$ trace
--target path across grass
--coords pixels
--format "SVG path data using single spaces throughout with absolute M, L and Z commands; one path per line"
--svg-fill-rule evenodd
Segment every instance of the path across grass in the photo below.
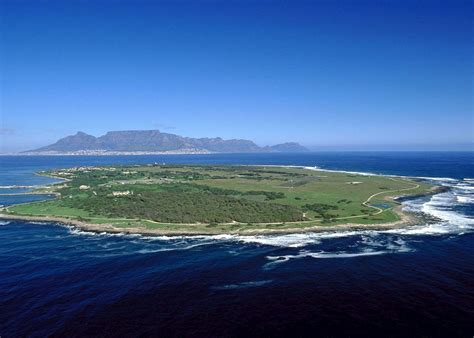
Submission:
M 408 179 L 380 176 L 373 176 L 333 172 L 312 171 L 304 168 L 264 166 L 184 166 L 101 167 L 59 170 L 43 174 L 68 179 L 68 182 L 46 187 L 61 197 L 53 200 L 23 204 L 8 208 L 7 212 L 17 215 L 57 216 L 98 224 L 110 224 L 122 227 L 138 227 L 172 229 L 197 228 L 203 231 L 270 228 L 284 228 L 292 226 L 305 227 L 336 224 L 346 221 L 363 224 L 376 224 L 396 221 L 400 218 L 393 209 L 397 204 L 393 196 L 428 193 L 433 186 Z M 381 197 L 389 206 L 384 208 L 373 205 L 373 201 Z

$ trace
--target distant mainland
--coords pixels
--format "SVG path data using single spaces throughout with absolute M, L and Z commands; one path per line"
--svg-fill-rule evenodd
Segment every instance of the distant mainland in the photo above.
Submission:
M 65 137 L 50 145 L 20 153 L 24 155 L 134 155 L 157 154 L 197 154 L 220 153 L 253 153 L 276 152 L 306 152 L 309 150 L 296 142 L 290 142 L 264 147 L 259 146 L 250 140 L 240 139 L 232 139 L 226 140 L 219 137 L 211 138 L 191 138 L 169 133 L 164 133 L 158 130 L 131 130 L 129 131 L 111 131 L 102 136 L 98 137 L 81 132 Z

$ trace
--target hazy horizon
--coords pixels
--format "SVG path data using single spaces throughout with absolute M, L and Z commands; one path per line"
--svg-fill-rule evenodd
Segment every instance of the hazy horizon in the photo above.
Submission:
M 406 2 L 357 2 L 347 1 L 289 2 L 283 1 L 257 2 L 183 1 L 179 2 L 127 1 L 67 1 L 2 1 L 0 26 L 2 30 L 0 152 L 18 152 L 45 146 L 80 130 L 98 136 L 112 130 L 137 130 L 154 129 L 190 137 L 221 137 L 225 139 L 249 139 L 262 146 L 294 141 L 314 150 L 474 150 L 474 128 L 472 70 L 472 3 L 468 1 L 452 1 L 448 6 L 430 1 Z
M 324 152 L 337 151 L 347 151 L 349 152 L 354 151 L 358 152 L 369 151 L 419 151 L 474 151 L 474 143 L 442 144 L 380 144 L 376 145 L 370 144 L 333 144 L 328 143 L 324 144 L 303 144 L 309 151 L 316 152 L 320 151 Z M 30 149 L 25 149 L 10 151 L 2 151 L 0 154 L 5 154 L 12 153 L 10 154 L 20 153 L 24 151 L 35 150 L 36 148 L 28 148 Z M 97 134 L 91 134 L 86 131 L 82 130 L 70 135 L 64 135 L 64 137 L 70 136 L 79 132 L 82 132 L 97 137 L 104 135 L 108 132 Z M 271 146 L 278 143 L 270 143 L 262 144 L 256 142 L 258 146 Z M 218 135 L 208 135 L 203 137 L 221 137 Z M 286 140 L 281 143 L 290 142 L 298 142 L 293 140 Z M 37 148 L 45 146 L 50 144 L 41 144 Z M 163 132 L 174 134 L 172 131 L 160 131 Z M 51 144 L 55 143 L 58 140 L 56 140 L 50 143 Z M 126 130 L 130 132 L 134 130 Z M 179 135 L 183 137 L 187 135 Z

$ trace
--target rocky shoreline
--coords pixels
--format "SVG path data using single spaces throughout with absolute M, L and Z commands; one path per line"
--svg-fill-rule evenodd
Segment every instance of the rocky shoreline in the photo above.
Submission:
M 198 229 L 194 231 L 190 229 L 185 231 L 181 230 L 175 230 L 149 229 L 145 227 L 117 227 L 111 224 L 97 224 L 89 223 L 75 219 L 62 217 L 41 216 L 14 215 L 6 213 L 0 213 L 0 219 L 5 220 L 14 220 L 40 222 L 47 222 L 60 223 L 72 226 L 85 231 L 100 233 L 112 233 L 135 234 L 153 236 L 181 236 L 214 235 L 221 235 L 225 234 L 232 235 L 257 235 L 280 234 L 287 234 L 313 232 L 338 231 L 345 230 L 384 230 L 400 228 L 419 224 L 426 220 L 418 215 L 413 213 L 408 213 L 401 210 L 401 205 L 394 209 L 400 217 L 398 221 L 386 223 L 365 225 L 363 224 L 349 223 L 337 225 L 320 225 L 304 227 L 279 229 L 253 229 L 222 231 L 216 230 L 202 231 L 202 229 Z
M 286 234 L 315 232 L 361 230 L 385 230 L 401 228 L 429 222 L 436 222 L 431 216 L 403 211 L 401 202 L 412 199 L 436 194 L 448 191 L 451 188 L 444 186 L 435 186 L 429 191 L 423 194 L 408 196 L 399 196 L 391 199 L 399 205 L 393 209 L 400 218 L 399 220 L 392 222 L 376 224 L 367 224 L 347 223 L 335 225 L 316 225 L 305 227 L 301 227 L 278 229 L 270 229 L 266 228 L 258 229 L 248 229 L 228 230 L 224 231 L 215 229 L 211 229 L 204 231 L 200 228 L 195 230 L 191 229 L 198 224 L 175 224 L 179 226 L 187 225 L 190 229 L 185 230 L 151 229 L 144 227 L 118 227 L 111 224 L 95 224 L 71 218 L 54 216 L 22 215 L 8 214 L 8 207 L 0 208 L 0 219 L 5 220 L 14 220 L 40 222 L 48 222 L 59 223 L 72 226 L 85 231 L 100 233 L 113 233 L 134 234 L 152 236 L 190 236 L 213 235 L 255 235 Z M 56 176 L 40 174 L 46 176 L 67 181 L 67 179 L 55 177 Z M 30 195 L 36 192 L 29 192 Z M 55 194 L 53 191 L 48 194 Z

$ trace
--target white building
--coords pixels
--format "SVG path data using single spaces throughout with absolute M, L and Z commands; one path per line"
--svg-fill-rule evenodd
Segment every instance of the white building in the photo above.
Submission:
M 112 192 L 112 196 L 122 196 L 131 195 L 134 193 L 132 192 L 131 192 L 127 190 L 128 191 L 114 191 Z

